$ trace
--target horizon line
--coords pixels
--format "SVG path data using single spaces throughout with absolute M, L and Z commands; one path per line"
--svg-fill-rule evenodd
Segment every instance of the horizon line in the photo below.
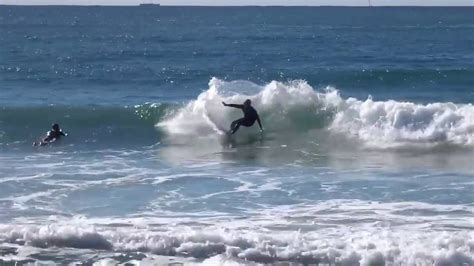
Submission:
M 367 8 L 390 7 L 448 7 L 463 7 L 474 8 L 474 4 L 472 5 L 370 5 L 372 6 L 366 5 L 165 5 L 157 3 L 151 5 L 156 5 L 157 9 L 159 7 L 348 7 Z M 139 7 L 143 4 L 148 4 L 146 3 L 140 3 L 138 4 L 122 4 L 124 5 L 114 4 L 111 5 L 107 4 L 0 4 L 0 6 L 7 6 L 30 7 L 55 7 L 53 6 L 62 7 Z

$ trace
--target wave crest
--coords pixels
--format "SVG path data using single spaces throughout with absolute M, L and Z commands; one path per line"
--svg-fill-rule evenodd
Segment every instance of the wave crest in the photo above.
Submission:
M 386 101 L 375 101 L 370 97 L 364 101 L 353 98 L 343 99 L 335 88 L 328 87 L 322 92 L 317 91 L 304 81 L 296 80 L 285 83 L 274 81 L 262 86 L 246 81 L 234 81 L 228 82 L 213 78 L 209 83 L 209 89 L 201 93 L 197 98 L 180 109 L 173 115 L 156 124 L 172 136 L 193 136 L 206 137 L 215 135 L 218 130 L 227 129 L 231 121 L 242 116 L 239 110 L 223 107 L 221 102 L 241 103 L 248 97 L 259 112 L 266 130 L 278 138 L 286 136 L 288 132 L 307 133 L 313 130 L 326 130 L 330 133 L 337 133 L 351 139 L 356 139 L 368 147 L 386 148 L 413 145 L 428 145 L 451 144 L 463 146 L 474 146 L 474 107 L 470 104 L 441 103 L 419 104 L 410 102 Z M 257 127 L 241 131 L 238 135 L 253 134 Z
M 405 145 L 439 144 L 444 143 L 473 146 L 474 142 L 474 109 L 471 104 L 459 105 L 452 103 L 434 103 L 423 105 L 409 102 L 385 101 L 374 101 L 370 98 L 364 101 L 351 98 L 342 102 L 332 123 L 330 129 L 335 131 L 344 133 L 349 136 L 355 137 L 372 146 L 387 147 Z

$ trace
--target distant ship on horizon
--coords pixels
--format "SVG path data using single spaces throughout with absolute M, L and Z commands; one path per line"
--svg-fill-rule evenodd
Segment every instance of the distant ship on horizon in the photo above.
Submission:
M 152 3 L 143 3 L 139 4 L 139 6 L 143 6 L 147 7 L 154 6 L 160 6 L 160 5 L 159 3 L 155 3 L 151 2 Z

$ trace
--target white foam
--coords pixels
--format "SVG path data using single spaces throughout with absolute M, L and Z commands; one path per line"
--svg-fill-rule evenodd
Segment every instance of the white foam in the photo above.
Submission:
M 202 136 L 211 135 L 216 133 L 215 128 L 228 128 L 231 121 L 242 116 L 241 111 L 231 108 L 225 108 L 222 104 L 222 100 L 231 103 L 241 103 L 248 98 L 252 100 L 254 106 L 258 109 L 260 113 L 266 120 L 264 127 L 268 130 L 284 130 L 302 126 L 308 127 L 307 123 L 311 124 L 311 120 L 299 123 L 298 119 L 305 119 L 320 112 L 325 110 L 329 101 L 324 99 L 333 97 L 335 92 L 326 93 L 316 93 L 307 83 L 300 81 L 296 81 L 290 84 L 285 84 L 277 82 L 273 82 L 263 87 L 244 81 L 225 82 L 214 77 L 209 83 L 209 89 L 200 94 L 196 100 L 190 102 L 173 116 L 168 119 L 156 125 L 166 130 L 170 135 L 197 135 Z M 247 87 L 252 87 L 251 93 L 241 94 L 241 89 Z
M 388 228 L 382 228 L 375 225 L 371 231 L 356 228 L 345 230 L 326 230 L 326 233 L 319 231 L 301 233 L 297 231 L 237 231 L 213 228 L 201 229 L 205 232 L 186 230 L 162 233 L 157 233 L 152 231 L 131 229 L 107 230 L 102 229 L 100 233 L 88 228 L 89 234 L 71 227 L 62 226 L 51 229 L 44 226 L 37 228 L 29 226 L 0 227 L 2 238 L 6 230 L 10 230 L 10 241 L 19 241 L 26 240 L 26 244 L 44 248 L 53 247 L 83 248 L 97 250 L 114 248 L 115 252 L 142 252 L 168 256 L 191 257 L 205 260 L 211 257 L 206 262 L 224 261 L 233 264 L 243 261 L 263 263 L 272 263 L 280 261 L 291 261 L 305 263 L 321 263 L 349 265 L 359 264 L 364 265 L 411 265 L 417 264 L 456 265 L 472 265 L 474 261 L 474 235 L 472 231 L 458 232 L 433 232 L 413 231 L 409 232 Z M 113 244 L 113 246 L 98 245 L 99 242 Z
M 410 102 L 384 101 L 375 101 L 369 97 L 366 101 L 351 98 L 345 99 L 340 96 L 337 90 L 328 87 L 324 92 L 315 91 L 310 85 L 303 81 L 296 81 L 285 83 L 273 81 L 268 84 L 261 86 L 245 81 L 238 81 L 226 82 L 213 77 L 209 83 L 209 89 L 201 93 L 196 100 L 190 102 L 171 116 L 156 125 L 172 136 L 191 136 L 206 137 L 215 135 L 218 129 L 228 128 L 231 121 L 242 116 L 239 110 L 223 107 L 221 102 L 240 103 L 249 98 L 260 114 L 267 132 L 278 132 L 277 136 L 286 135 L 289 130 L 300 134 L 315 129 L 327 129 L 332 132 L 341 134 L 349 138 L 360 140 L 365 146 L 381 148 L 420 145 L 450 144 L 474 147 L 474 106 L 470 104 L 458 104 L 447 102 L 442 103 L 418 104 Z M 251 132 L 257 129 L 247 129 L 242 132 Z
M 57 217 L 44 224 L 0 224 L 0 247 L 14 242 L 18 245 L 40 247 L 38 253 L 53 247 L 97 250 L 111 253 L 136 252 L 166 256 L 188 257 L 202 260 L 204 264 L 221 262 L 230 265 L 237 265 L 244 262 L 269 263 L 284 261 L 349 265 L 434 265 L 474 265 L 474 230 L 472 230 L 472 207 L 463 206 L 435 205 L 412 202 L 396 203 L 384 203 L 342 200 L 312 205 L 295 205 L 283 206 L 257 211 L 251 217 L 244 219 L 234 219 L 230 217 L 178 217 L 172 218 L 158 217 L 117 219 L 109 218 L 88 219 L 84 217 L 77 217 L 70 219 L 61 219 Z M 411 210 L 420 213 L 424 210 L 433 210 L 415 216 L 401 212 Z M 451 211 L 466 212 L 465 216 L 452 217 Z
M 337 114 L 330 128 L 335 131 L 344 133 L 356 137 L 373 146 L 382 147 L 402 145 L 445 143 L 474 146 L 474 108 L 471 104 L 437 103 L 422 105 L 409 102 L 385 101 L 374 101 L 370 98 L 364 101 L 349 98 L 339 105 Z

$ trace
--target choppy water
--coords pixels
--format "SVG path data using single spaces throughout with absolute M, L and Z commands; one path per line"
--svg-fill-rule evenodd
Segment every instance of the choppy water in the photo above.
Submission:
M 114 264 L 118 262 L 232 264 L 274 263 L 283 262 L 348 265 L 474 265 L 474 88 L 474 21 L 472 8 L 321 8 L 73 7 L 0 7 L 0 260 L 4 262 L 95 263 Z M 261 117 L 266 132 L 261 136 L 256 128 L 243 128 L 231 139 L 221 136 L 216 129 L 225 128 L 242 113 L 222 106 L 221 101 L 240 102 L 250 97 Z M 70 136 L 50 147 L 34 148 L 30 145 L 49 129 L 51 122 L 58 122 Z

